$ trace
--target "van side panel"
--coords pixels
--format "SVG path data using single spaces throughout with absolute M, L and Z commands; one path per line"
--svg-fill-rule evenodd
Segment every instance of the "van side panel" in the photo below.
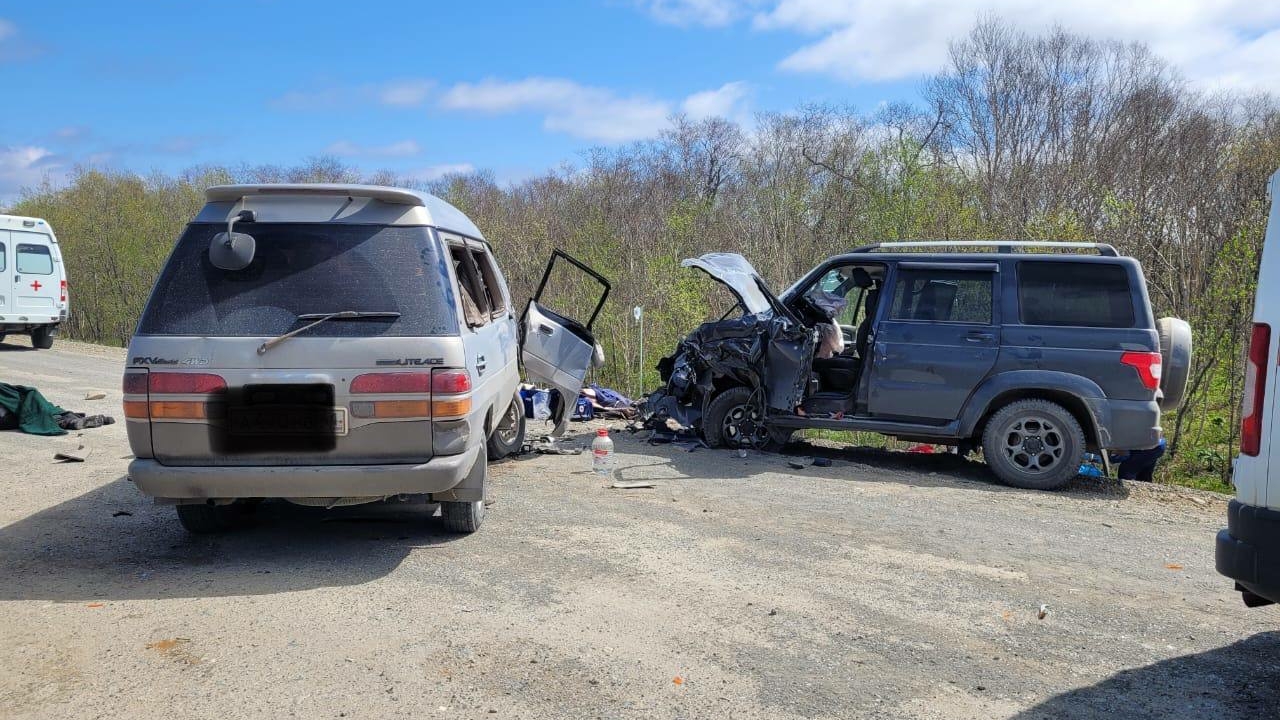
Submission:
M 1266 394 L 1262 419 L 1259 452 L 1257 456 L 1239 455 L 1234 464 L 1233 478 L 1239 502 L 1250 505 L 1280 509 L 1280 482 L 1269 481 L 1269 461 L 1275 432 L 1280 429 L 1273 420 L 1280 409 L 1280 401 L 1277 397 L 1277 363 L 1280 358 L 1280 264 L 1280 202 L 1276 202 L 1280 187 L 1280 171 L 1271 177 L 1268 187 L 1271 205 L 1260 263 L 1253 318 L 1254 323 L 1265 323 L 1271 327 L 1270 341 L 1264 386 Z

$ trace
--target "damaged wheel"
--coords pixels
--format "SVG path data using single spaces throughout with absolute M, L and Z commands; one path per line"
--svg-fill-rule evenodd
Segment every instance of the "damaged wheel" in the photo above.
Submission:
M 770 435 L 764 423 L 763 413 L 759 403 L 753 401 L 753 391 L 746 387 L 736 387 L 725 391 L 714 398 L 709 405 L 703 423 L 704 432 L 708 446 L 721 447 L 764 446 L 770 439 Z

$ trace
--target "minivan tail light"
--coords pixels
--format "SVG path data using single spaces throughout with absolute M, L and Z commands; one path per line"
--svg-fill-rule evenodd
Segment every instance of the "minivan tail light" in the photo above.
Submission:
M 1156 390 L 1160 386 L 1162 366 L 1162 358 L 1159 352 L 1125 352 L 1120 356 L 1121 363 L 1135 368 L 1144 387 L 1150 390 Z
M 148 375 L 144 372 L 132 372 L 124 375 L 122 386 L 123 393 L 127 395 L 145 395 L 148 391 Z
M 390 372 L 388 373 L 373 373 L 356 376 L 351 382 L 350 389 L 351 394 L 416 393 L 424 394 L 430 392 L 432 388 L 432 377 L 429 373 L 421 372 Z
M 226 390 L 227 386 L 225 380 L 219 375 L 203 373 L 151 372 L 148 376 L 148 389 L 151 394 L 211 394 Z
M 457 394 L 471 391 L 472 387 L 470 376 L 466 370 L 452 369 L 435 369 L 432 374 L 431 389 L 433 393 L 448 394 Z
M 1250 456 L 1258 456 L 1260 449 L 1263 408 L 1266 394 L 1266 384 L 1270 339 L 1270 326 L 1264 323 L 1255 323 L 1252 329 L 1246 369 L 1243 396 L 1243 411 L 1241 423 L 1241 453 Z

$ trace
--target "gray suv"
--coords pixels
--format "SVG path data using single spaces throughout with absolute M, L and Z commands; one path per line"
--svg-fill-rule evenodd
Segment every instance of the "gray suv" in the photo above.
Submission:
M 683 261 L 730 287 L 740 310 L 696 329 L 658 366 L 665 386 L 648 399 L 651 428 L 698 430 L 712 446 L 784 444 L 800 429 L 872 431 L 911 441 L 958 446 L 963 453 L 979 448 L 998 478 L 1014 486 L 1039 489 L 1058 488 L 1077 474 L 1084 453 L 1146 449 L 1159 444 L 1161 410 L 1176 407 L 1185 389 L 1191 353 L 1190 328 L 1182 320 L 1153 318 L 1141 266 L 1107 245 L 1087 243 L 880 243 L 827 259 L 779 295 L 774 295 L 747 261 L 737 254 L 715 253 Z M 1055 252 L 1025 252 L 1048 244 Z
M 244 507 L 268 497 L 327 508 L 416 494 L 438 504 L 448 530 L 474 532 L 484 518 L 487 462 L 520 448 L 524 432 L 523 404 L 518 395 L 520 361 L 531 381 L 549 384 L 574 399 L 590 366 L 602 360 L 590 329 L 608 293 L 609 282 L 569 256 L 556 251 L 521 321 L 491 247 L 467 216 L 435 196 L 404 189 L 353 185 L 265 185 L 210 187 L 205 206 L 185 229 L 160 274 L 131 341 L 123 381 L 127 433 L 134 456 L 128 474 L 142 492 L 176 508 L 180 522 L 193 533 L 226 529 Z M 582 312 L 542 301 L 553 273 L 565 283 L 584 283 Z M 558 433 L 567 424 L 572 403 L 560 402 L 552 410 Z

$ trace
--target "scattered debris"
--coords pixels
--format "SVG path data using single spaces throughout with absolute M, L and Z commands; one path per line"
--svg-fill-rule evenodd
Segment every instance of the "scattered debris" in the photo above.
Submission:
M 123 510 L 118 510 L 112 513 L 112 517 L 131 516 L 134 514 L 130 512 Z
M 1049 613 L 1049 606 L 1046 604 L 1042 604 L 1039 608 L 1037 615 L 1037 619 L 1042 620 L 1046 618 Z
M 61 449 L 53 455 L 54 459 L 61 462 L 83 462 L 92 454 L 92 449 L 82 444 L 76 444 L 75 447 L 67 446 Z
M 104 603 L 99 602 L 87 603 L 85 607 L 92 608 L 100 608 L 104 607 Z
M 831 459 L 822 457 L 818 457 L 813 460 L 813 466 L 818 467 L 831 467 L 833 463 Z
M 684 682 L 683 678 L 680 676 L 675 676 L 673 679 L 673 684 L 678 685 L 678 686 L 683 684 Z
M 658 486 L 652 481 L 615 481 L 607 487 L 615 489 L 631 489 L 654 488 Z
M 1169 563 L 1165 565 L 1166 569 L 1174 571 L 1179 571 L 1184 569 L 1183 565 L 1175 563 Z
M 778 611 L 775 607 L 774 609 L 771 609 L 768 613 L 769 616 L 774 616 L 778 615 Z
M 803 462 L 795 460 L 789 460 L 787 463 L 789 468 L 796 469 L 802 469 L 806 467 L 806 466 Z
M 88 401 L 105 399 L 106 395 L 105 393 L 98 391 L 91 391 L 85 394 L 84 400 Z

